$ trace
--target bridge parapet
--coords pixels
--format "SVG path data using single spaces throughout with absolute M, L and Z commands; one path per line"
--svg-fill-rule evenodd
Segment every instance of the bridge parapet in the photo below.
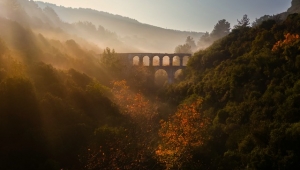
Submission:
M 133 65 L 134 61 L 134 58 L 137 57 L 138 57 L 138 65 L 143 65 L 143 60 L 145 57 L 149 57 L 149 66 L 154 66 L 154 58 L 157 57 L 158 57 L 159 61 L 158 65 L 155 66 L 163 66 L 164 64 L 163 59 L 164 57 L 168 57 L 169 59 L 169 65 L 172 66 L 174 62 L 174 58 L 177 57 L 179 58 L 179 66 L 184 66 L 184 62 L 183 61 L 184 57 L 191 57 L 191 54 L 187 53 L 118 53 L 116 54 L 123 57 L 127 56 L 128 62 L 129 62 L 128 64 L 132 63 Z

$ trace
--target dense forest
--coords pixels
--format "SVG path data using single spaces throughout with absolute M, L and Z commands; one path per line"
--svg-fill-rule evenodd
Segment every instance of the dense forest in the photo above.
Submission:
M 232 30 L 229 35 L 221 39 L 205 50 L 196 53 L 189 63 L 189 67 L 185 74 L 185 80 L 168 88 L 164 96 L 170 101 L 176 104 L 191 98 L 200 97 L 203 101 L 199 112 L 211 120 L 208 130 L 209 135 L 201 146 L 192 148 L 194 161 L 199 161 L 202 168 L 221 169 L 296 169 L 300 167 L 298 162 L 300 150 L 298 144 L 300 139 L 299 118 L 299 75 L 299 60 L 300 55 L 299 47 L 300 39 L 299 34 L 300 14 L 292 14 L 284 21 L 267 20 L 255 27 L 242 26 Z
M 31 17 L 17 0 L 0 0 L 0 154 L 0 169 L 19 170 L 54 170 L 145 169 L 217 169 L 221 170 L 244 169 L 300 169 L 300 146 L 300 66 L 300 14 L 285 14 L 284 20 L 281 16 L 264 16 L 256 20 L 251 27 L 246 14 L 230 31 L 230 24 L 224 20 L 219 21 L 212 32 L 204 35 L 198 42 L 209 41 L 211 45 L 204 49 L 198 50 L 190 59 L 187 67 L 173 84 L 154 84 L 150 71 L 144 67 L 133 66 L 128 68 L 118 57 L 113 49 L 98 46 L 62 30 L 53 23 L 56 15 L 57 22 L 72 29 L 89 23 L 79 23 L 72 25 L 61 22 L 53 10 L 36 8 L 40 18 Z M 290 9 L 295 10 L 298 1 L 294 0 Z M 219 25 L 225 25 L 222 33 L 218 31 Z M 193 40 L 188 37 L 187 44 Z

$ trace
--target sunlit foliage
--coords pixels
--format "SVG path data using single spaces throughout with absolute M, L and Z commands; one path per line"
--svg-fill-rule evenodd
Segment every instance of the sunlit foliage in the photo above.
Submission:
M 284 35 L 285 39 L 283 40 L 281 40 L 277 42 L 274 45 L 272 49 L 273 52 L 277 52 L 280 49 L 288 48 L 288 46 L 292 46 L 296 44 L 295 43 L 299 42 L 300 38 L 298 34 L 292 34 L 288 33 Z
M 148 169 L 147 167 L 152 164 L 157 164 L 154 162 L 153 153 L 154 147 L 157 140 L 157 135 L 155 123 L 157 114 L 155 105 L 148 100 L 140 93 L 133 92 L 127 84 L 125 80 L 113 82 L 112 93 L 112 99 L 120 110 L 121 114 L 128 118 L 129 124 L 122 127 L 115 128 L 105 127 L 98 128 L 95 132 L 96 136 L 101 140 L 97 143 L 100 147 L 88 150 L 86 168 L 89 169 L 132 169 L 136 168 L 141 169 Z
M 299 157 L 300 153 L 299 147 L 296 146 L 300 139 L 295 137 L 298 133 L 297 127 L 300 120 L 299 114 L 299 105 L 295 104 L 299 101 L 299 70 L 300 66 L 299 33 L 299 14 L 290 14 L 286 20 L 280 22 L 274 17 L 264 21 L 252 28 L 248 26 L 249 22 L 248 18 L 244 16 L 237 28 L 232 30 L 229 34 L 206 49 L 197 52 L 189 61 L 184 81 L 177 85 L 170 86 L 164 94 L 172 102 L 177 104 L 193 95 L 203 96 L 203 101 L 200 112 L 212 119 L 213 123 L 209 125 L 210 137 L 204 147 L 196 150 L 195 154 L 200 163 L 194 166 L 195 169 L 207 168 L 216 169 L 288 169 L 299 168 L 300 164 L 296 161 Z
M 156 88 L 152 75 L 153 70 L 142 67 L 124 67 L 114 51 L 109 48 L 102 50 L 82 39 L 71 35 L 76 32 L 74 26 L 82 31 L 99 33 L 106 32 L 100 25 L 97 30 L 93 23 L 85 22 L 70 25 L 62 22 L 53 9 L 49 8 L 42 10 L 32 1 L 22 0 L 2 0 L 0 6 L 0 29 L 0 169 L 47 169 L 51 170 L 64 169 L 180 169 L 300 169 L 299 157 L 300 113 L 300 48 L 300 14 L 289 15 L 286 20 L 280 21 L 273 17 L 258 20 L 255 27 L 250 28 L 247 16 L 240 20 L 238 29 L 234 29 L 229 33 L 229 23 L 224 20 L 220 20 L 211 35 L 207 33 L 202 38 L 203 42 L 210 41 L 211 36 L 225 36 L 206 49 L 196 52 L 189 61 L 180 82 Z M 191 48 L 195 45 L 192 38 L 188 37 L 186 42 Z M 70 30 L 67 34 L 60 27 Z M 24 8 L 17 3 L 27 4 Z
M 165 121 L 161 121 L 161 128 L 159 132 L 159 136 L 161 137 L 161 144 L 157 147 L 156 153 L 158 160 L 166 166 L 166 169 L 181 169 L 184 163 L 192 163 L 192 150 L 202 145 L 203 145 L 204 141 L 208 140 L 207 132 L 209 123 L 209 119 L 199 112 L 199 108 L 203 100 L 198 99 L 198 100 L 190 104 L 184 104 L 180 106 L 175 114 L 171 116 L 169 120 Z
M 114 100 L 116 103 L 120 108 L 124 114 L 130 116 L 137 123 L 141 123 L 139 124 L 147 123 L 143 121 L 148 121 L 150 120 L 157 114 L 155 110 L 155 105 L 153 104 L 143 96 L 140 92 L 136 93 L 131 91 L 125 80 L 121 80 L 123 81 L 117 81 L 113 82 L 112 94 L 114 95 Z

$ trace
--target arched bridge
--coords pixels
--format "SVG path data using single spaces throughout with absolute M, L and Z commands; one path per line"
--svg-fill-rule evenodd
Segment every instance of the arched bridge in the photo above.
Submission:
M 128 65 L 136 65 L 148 67 L 152 68 L 154 72 L 154 76 L 156 72 L 157 71 L 161 69 L 166 71 L 168 75 L 168 81 L 169 83 L 173 83 L 175 76 L 175 72 L 186 67 L 187 62 L 191 56 L 191 54 L 187 53 L 117 53 L 118 56 L 124 58 L 122 59 L 126 58 L 127 61 L 126 61 Z

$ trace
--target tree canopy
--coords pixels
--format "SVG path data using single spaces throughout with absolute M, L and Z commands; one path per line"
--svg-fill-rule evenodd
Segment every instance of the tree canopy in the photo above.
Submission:
M 247 15 L 246 13 L 245 16 L 244 14 L 241 20 L 237 20 L 238 24 L 237 22 L 237 25 L 234 26 L 235 29 L 248 27 L 250 24 L 250 20 Z
M 230 33 L 230 24 L 224 19 L 219 21 L 211 33 L 205 33 L 198 43 L 206 43 L 207 48 L 194 52 L 195 42 L 189 35 L 183 45 L 178 46 L 175 51 L 180 53 L 195 52 L 189 60 L 186 68 L 182 72 L 176 83 L 155 85 L 154 78 L 155 68 L 138 66 L 125 66 L 121 57 L 111 48 L 100 49 L 96 46 L 53 26 L 51 22 L 30 17 L 16 2 L 33 3 L 28 1 L 7 0 L 0 3 L 1 10 L 3 4 L 8 5 L 8 11 L 0 10 L 0 15 L 7 11 L 6 17 L 0 17 L 0 169 L 16 170 L 31 169 L 36 170 L 81 169 L 86 170 L 137 169 L 141 170 L 156 169 L 215 169 L 219 170 L 234 169 L 300 169 L 300 104 L 300 14 L 292 14 L 282 21 L 275 17 L 266 16 L 257 20 L 255 26 L 250 27 L 247 14 Z M 106 32 L 104 28 L 96 26 L 88 22 L 81 22 L 70 25 L 62 22 L 57 17 L 56 22 L 66 27 L 95 32 Z M 48 8 L 45 13 L 34 5 L 31 9 L 49 20 L 56 18 L 54 11 Z
M 248 27 L 249 21 L 246 15 L 240 22 L 237 28 L 222 39 L 214 43 L 209 47 L 194 54 L 188 64 L 188 70 L 185 74 L 185 79 L 179 84 L 171 87 L 164 93 L 171 102 L 178 104 L 194 96 L 204 96 L 200 111 L 214 122 L 209 126 L 211 136 L 204 143 L 202 147 L 193 150 L 193 159 L 202 158 L 198 164 L 198 169 L 209 167 L 213 169 L 291 169 L 300 167 L 298 160 L 300 153 L 299 147 L 295 146 L 300 140 L 298 127 L 300 119 L 299 114 L 299 105 L 295 104 L 299 101 L 299 61 L 300 52 L 299 48 L 300 34 L 299 14 L 290 14 L 285 21 L 267 20 L 255 27 Z M 185 94 L 179 98 L 179 94 Z
M 230 23 L 228 22 L 224 19 L 221 20 L 220 19 L 216 25 L 215 25 L 213 30 L 210 35 L 213 39 L 218 39 L 223 37 L 229 34 L 230 32 Z

